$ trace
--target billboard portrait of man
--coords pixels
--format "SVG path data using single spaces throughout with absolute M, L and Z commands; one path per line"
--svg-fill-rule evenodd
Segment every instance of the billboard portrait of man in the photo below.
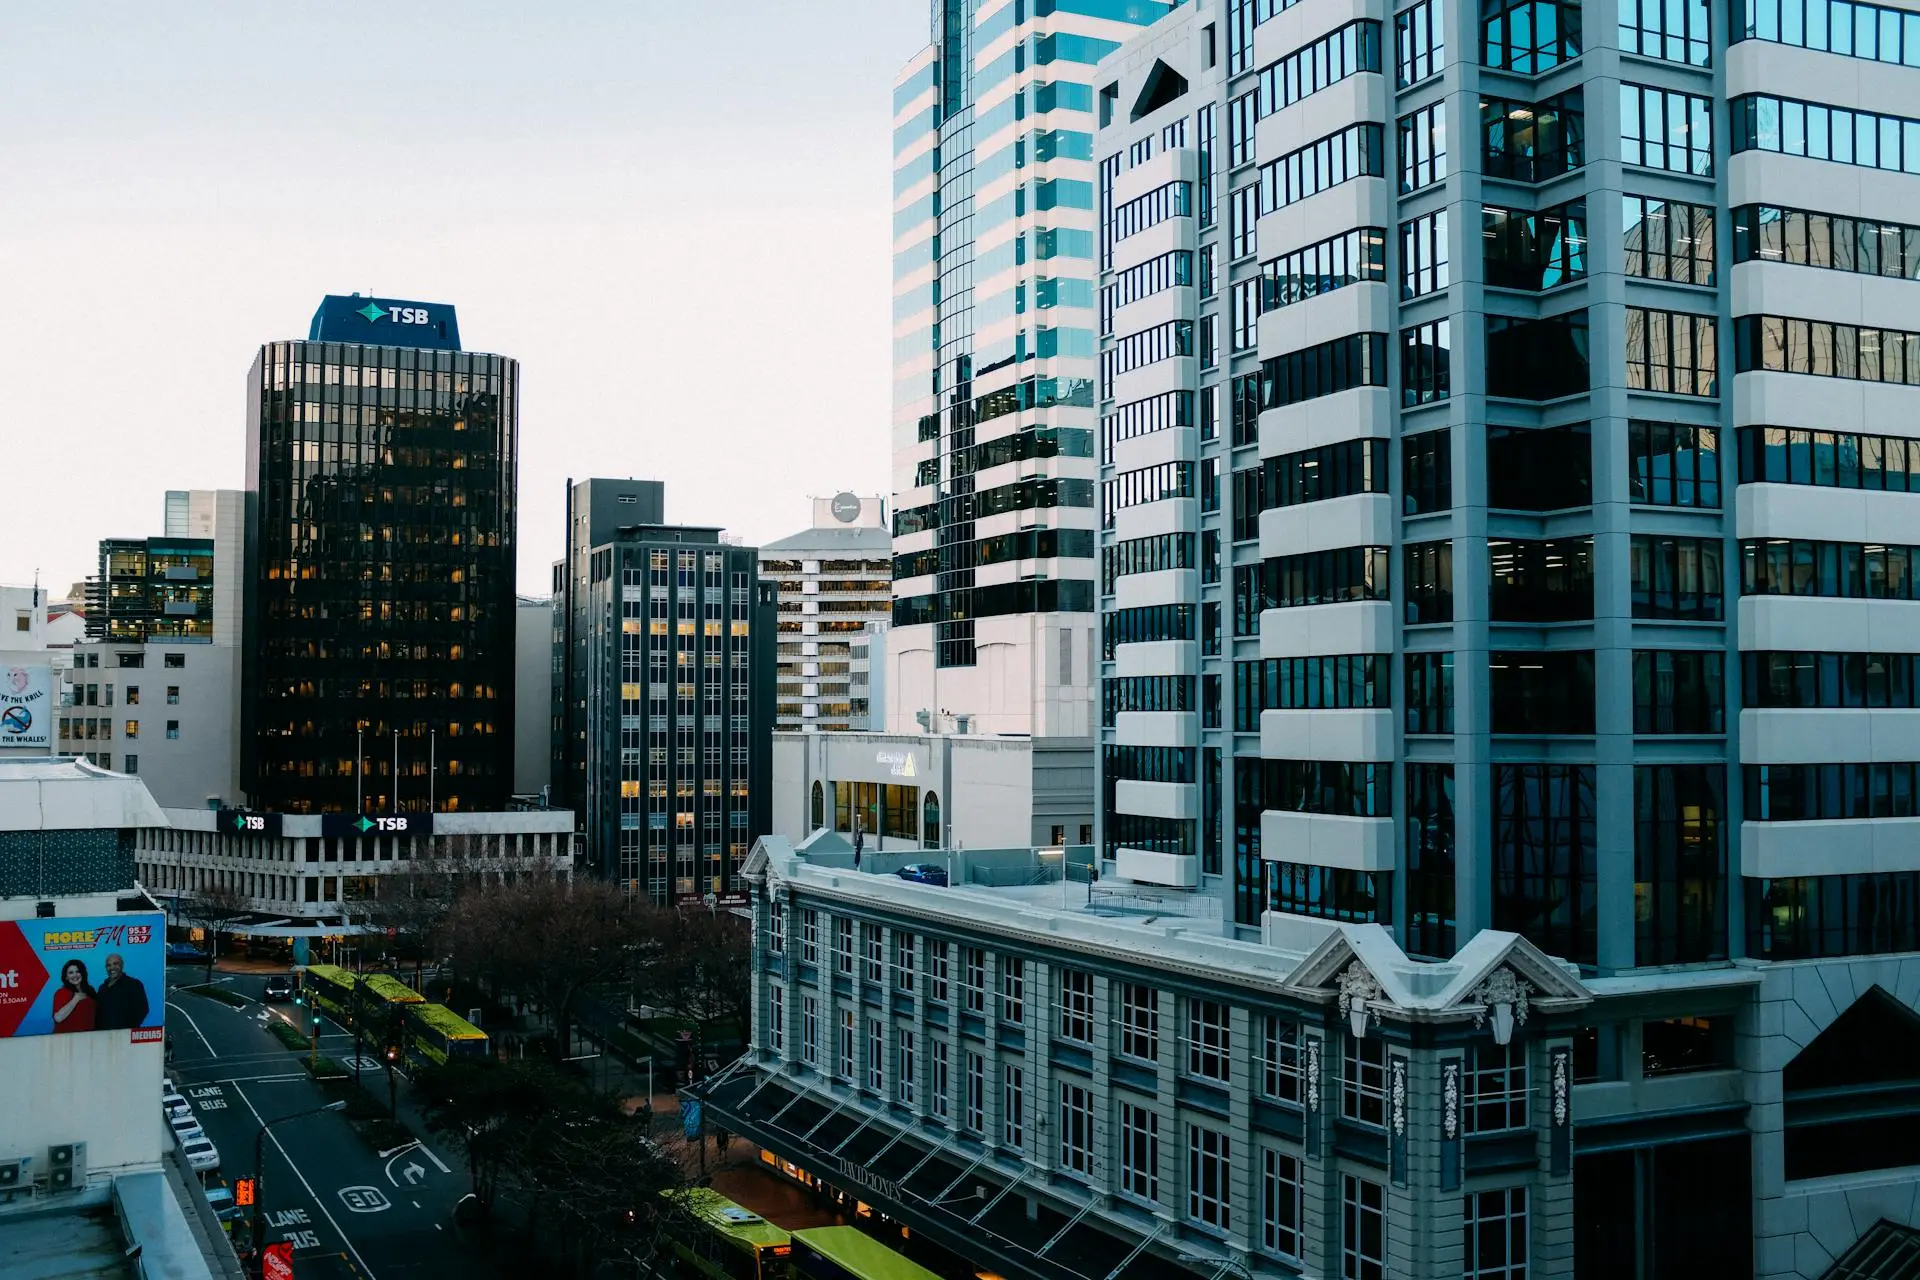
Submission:
M 106 956 L 104 962 L 106 975 L 96 992 L 95 1027 L 100 1030 L 133 1029 L 145 1025 L 149 1009 L 149 1000 L 143 982 L 127 974 L 121 953 L 113 952 Z

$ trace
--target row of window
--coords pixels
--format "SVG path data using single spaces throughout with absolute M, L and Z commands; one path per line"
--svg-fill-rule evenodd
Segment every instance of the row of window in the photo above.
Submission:
M 1484 276 L 1489 285 L 1540 292 L 1584 277 L 1587 273 L 1587 213 L 1584 199 L 1533 211 L 1483 205 L 1482 235 Z M 1443 262 L 1437 288 L 1446 285 Z M 1403 283 L 1403 294 L 1410 296 L 1411 285 Z
M 1920 227 L 1768 205 L 1744 205 L 1731 210 L 1734 262 L 1775 262 L 1906 279 L 1920 279 Z
M 1186 391 L 1170 391 L 1120 405 L 1112 412 L 1102 416 L 1102 460 L 1111 461 L 1115 443 L 1168 428 L 1193 425 L 1194 394 Z
M 1362 122 L 1330 134 L 1306 146 L 1260 165 L 1256 199 L 1251 200 L 1247 215 L 1256 220 L 1306 198 L 1358 178 L 1385 176 L 1384 129 L 1379 123 Z M 1251 241 L 1244 247 L 1251 251 Z
M 1756 150 L 1909 174 L 1920 174 L 1920 120 L 1762 94 L 1746 94 L 1729 101 L 1733 153 Z
M 1101 621 L 1104 656 L 1110 660 L 1115 656 L 1116 646 L 1121 644 L 1184 640 L 1189 642 L 1195 638 L 1195 605 L 1181 603 L 1142 606 L 1103 612 Z
M 1360 654 L 1320 656 L 1247 661 L 1234 664 L 1234 729 L 1238 732 L 1259 732 L 1259 714 L 1266 709 L 1375 709 L 1390 706 L 1389 658 L 1385 655 Z
M 1263 608 L 1286 608 L 1389 598 L 1388 547 L 1346 547 L 1265 559 L 1258 567 Z
M 1353 283 L 1385 280 L 1385 229 L 1366 226 L 1345 233 L 1262 263 L 1261 311 L 1271 311 L 1321 295 Z
M 1191 320 L 1173 320 L 1120 338 L 1100 352 L 1102 384 L 1110 395 L 1114 377 L 1175 356 L 1190 356 L 1194 354 L 1194 326 Z
M 1256 117 L 1266 117 L 1354 74 L 1381 71 L 1381 23 L 1371 20 L 1355 20 L 1270 63 L 1259 72 Z
M 1736 372 L 1773 371 L 1865 381 L 1920 385 L 1920 333 L 1873 328 L 1828 321 L 1752 314 L 1734 318 Z
M 1192 285 L 1194 281 L 1194 254 L 1186 250 L 1174 250 L 1114 274 L 1110 283 L 1102 287 L 1100 298 L 1101 334 L 1110 334 L 1113 330 L 1113 317 L 1118 308 L 1134 303 L 1171 287 Z
M 1133 574 L 1194 567 L 1195 537 L 1192 533 L 1168 533 L 1118 542 L 1102 549 L 1102 577 L 1103 589 L 1110 592 L 1117 577 Z
M 1111 527 L 1111 513 L 1133 506 L 1168 499 L 1194 497 L 1195 469 L 1192 462 L 1168 462 L 1137 470 L 1122 473 L 1101 482 L 1101 507 L 1107 526 Z
M 1916 690 L 1916 668 L 1920 666 L 1920 653 L 1892 653 L 1787 651 L 1749 651 L 1741 653 L 1743 706 L 1754 709 L 1789 708 L 1853 709 L 1866 708 L 1920 708 L 1920 694 Z
M 1109 243 L 1117 242 L 1173 217 L 1190 216 L 1192 212 L 1192 184 L 1184 181 L 1173 181 L 1115 207 L 1111 213 Z
M 1102 747 L 1103 759 L 1103 773 L 1105 777 L 1131 780 L 1187 784 L 1195 781 L 1195 749 L 1191 747 L 1125 746 L 1107 745 Z
M 1758 39 L 1847 56 L 1920 68 L 1920 12 L 1846 0 L 1730 0 L 1730 40 Z
M 1736 450 L 1739 483 L 1777 483 L 1898 492 L 1920 492 L 1920 439 L 1792 428 L 1753 426 L 1736 429 Z
M 1102 725 L 1114 726 L 1116 714 L 1123 712 L 1185 712 L 1195 710 L 1195 678 L 1190 676 L 1148 676 L 1109 677 L 1102 680 Z
M 1918 548 L 1902 545 L 1841 543 L 1792 539 L 1749 539 L 1741 542 L 1741 593 L 1747 595 L 1789 595 L 1860 599 L 1915 600 Z
M 1920 816 L 1916 798 L 1916 772 L 1920 766 L 1912 762 L 1872 763 L 1761 764 L 1744 766 L 1745 820 L 1757 822 L 1894 818 Z

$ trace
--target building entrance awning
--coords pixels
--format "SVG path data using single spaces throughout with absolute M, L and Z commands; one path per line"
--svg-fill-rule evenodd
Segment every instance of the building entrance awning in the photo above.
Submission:
M 977 1143 L 918 1132 L 909 1118 L 869 1109 L 798 1078 L 742 1062 L 692 1092 L 703 1099 L 708 1118 L 873 1207 L 959 1256 L 1015 1280 L 1223 1280 L 1247 1276 L 1247 1263 L 1218 1247 L 1180 1238 L 1174 1227 L 1144 1218 L 1139 1231 L 1128 1231 L 1091 1210 L 1097 1199 L 1091 1192 L 1052 1186 L 1035 1174 L 1002 1164 Z

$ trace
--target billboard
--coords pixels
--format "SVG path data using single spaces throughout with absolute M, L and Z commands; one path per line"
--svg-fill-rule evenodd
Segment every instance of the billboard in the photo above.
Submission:
M 49 752 L 53 749 L 56 700 L 53 695 L 52 667 L 45 664 L 22 665 L 0 664 L 0 748 L 11 747 L 35 748 Z
M 127 1032 L 135 1043 L 161 1039 L 164 1015 L 164 918 L 156 913 L 128 913 L 94 917 L 51 917 L 0 922 L 0 1038 L 102 1031 Z

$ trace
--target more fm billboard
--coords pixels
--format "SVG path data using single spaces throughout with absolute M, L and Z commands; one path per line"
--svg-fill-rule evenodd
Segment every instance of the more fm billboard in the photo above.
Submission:
M 94 917 L 58 917 L 0 921 L 0 1038 L 107 1031 L 127 1031 L 134 1042 L 161 1041 L 164 1015 L 164 919 L 160 914 L 128 914 Z
M 53 695 L 52 667 L 45 664 L 0 664 L 0 748 L 13 747 L 34 748 L 49 751 L 53 750 L 56 700 Z

